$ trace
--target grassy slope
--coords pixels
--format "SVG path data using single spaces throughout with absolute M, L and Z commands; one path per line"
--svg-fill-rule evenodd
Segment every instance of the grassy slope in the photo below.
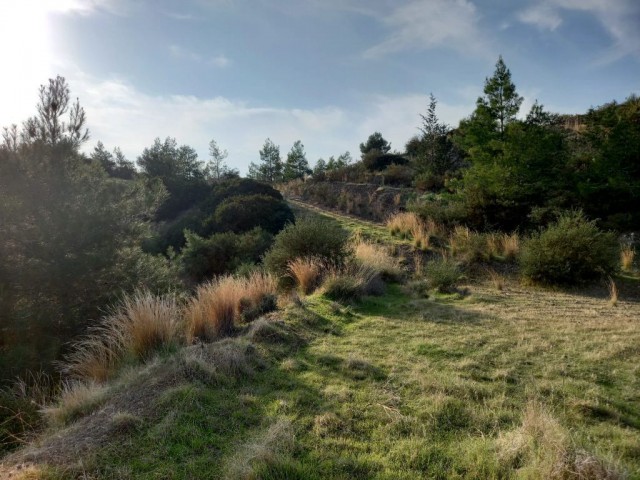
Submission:
M 538 412 L 550 412 L 575 445 L 610 460 L 633 478 L 640 478 L 640 310 L 640 305 L 622 301 L 614 308 L 601 298 L 522 287 L 511 281 L 502 292 L 484 284 L 470 286 L 471 294 L 465 298 L 441 296 L 420 299 L 400 286 L 391 286 L 385 296 L 368 299 L 356 306 L 338 306 L 317 295 L 307 299 L 304 306 L 290 305 L 284 312 L 285 321 L 266 335 L 249 335 L 253 368 L 239 368 L 213 380 L 205 375 L 188 375 L 154 401 L 154 416 L 135 428 L 123 429 L 115 439 L 84 458 L 82 467 L 69 470 L 51 469 L 43 478 L 62 478 L 80 470 L 104 478 L 341 478 L 413 479 L 418 478 L 538 478 L 524 468 L 533 464 L 522 458 L 504 458 L 505 444 L 517 432 L 527 405 L 538 405 Z M 385 239 L 383 228 L 348 220 L 372 238 Z M 180 361 L 170 357 L 162 361 L 167 369 L 178 368 Z

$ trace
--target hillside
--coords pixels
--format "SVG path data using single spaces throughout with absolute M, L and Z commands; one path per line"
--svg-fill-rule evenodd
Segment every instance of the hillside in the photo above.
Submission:
M 365 297 L 359 302 L 336 303 L 319 292 L 308 296 L 281 298 L 279 310 L 240 327 L 231 338 L 166 351 L 139 366 L 130 366 L 104 386 L 92 386 L 61 406 L 67 425 L 52 429 L 5 459 L 1 478 L 126 478 L 367 479 L 466 478 L 640 478 L 640 350 L 640 307 L 637 281 L 620 282 L 619 300 L 612 306 L 605 287 L 576 290 L 555 290 L 523 285 L 508 269 L 493 278 L 477 267 L 453 293 L 424 292 L 417 280 L 388 284 L 384 295 Z M 383 242 L 413 266 L 409 242 L 392 237 L 382 225 L 333 214 L 327 216 L 315 210 L 309 215 L 322 215 L 369 240 Z M 306 208 L 297 203 L 298 216 Z

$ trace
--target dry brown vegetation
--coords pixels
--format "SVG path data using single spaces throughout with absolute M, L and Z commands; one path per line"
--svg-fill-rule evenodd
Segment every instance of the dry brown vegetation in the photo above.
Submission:
M 277 291 L 277 280 L 272 275 L 259 272 L 254 272 L 250 277 L 246 278 L 231 276 L 223 276 L 198 287 L 196 294 L 189 303 L 185 311 L 185 315 L 187 326 L 187 341 L 191 343 L 196 340 L 209 341 L 225 336 L 232 332 L 243 306 L 247 308 L 258 305 L 266 295 L 271 295 L 275 296 Z
M 623 245 L 621 248 L 621 266 L 624 271 L 630 271 L 632 270 L 635 257 L 635 250 L 632 246 L 628 245 Z
M 324 271 L 326 267 L 323 262 L 317 259 L 308 257 L 306 258 L 298 258 L 291 261 L 288 268 L 291 275 L 295 281 L 302 295 L 307 295 L 311 293 L 316 289 L 320 282 Z

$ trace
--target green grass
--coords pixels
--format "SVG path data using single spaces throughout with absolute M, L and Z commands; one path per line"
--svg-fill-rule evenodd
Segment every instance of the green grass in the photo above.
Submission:
M 296 217 L 301 216 L 319 216 L 326 220 L 335 222 L 351 233 L 358 235 L 364 240 L 391 245 L 402 245 L 411 246 L 411 239 L 403 239 L 392 235 L 385 225 L 378 223 L 349 216 L 321 209 L 317 207 L 294 200 L 288 200 L 289 203 Z
M 246 367 L 221 369 L 197 356 L 199 348 L 160 360 L 162 371 L 175 372 L 176 381 L 151 403 L 151 415 L 118 432 L 110 441 L 82 458 L 82 468 L 47 468 L 40 478 L 66 478 L 61 472 L 86 473 L 89 478 L 124 479 L 181 478 L 286 479 L 549 478 L 581 468 L 593 467 L 590 478 L 606 478 L 604 466 L 611 466 L 633 478 L 640 478 L 640 303 L 624 292 L 616 306 L 611 305 L 605 295 L 584 291 L 566 291 L 522 286 L 507 276 L 500 291 L 487 280 L 466 286 L 470 293 L 417 295 L 407 286 L 392 284 L 381 297 L 367 297 L 347 307 L 316 293 L 276 314 L 279 320 L 260 320 L 239 337 L 220 344 L 246 355 Z M 337 216 L 333 219 L 352 229 L 365 229 L 371 241 L 386 241 L 386 228 Z M 191 358 L 187 376 L 180 358 Z
M 157 417 L 98 451 L 85 467 L 100 478 L 319 478 L 323 479 L 520 478 L 541 478 L 503 460 L 500 444 L 518 433 L 526 407 L 537 401 L 557 421 L 576 449 L 595 453 L 636 477 L 640 474 L 640 368 L 638 364 L 640 333 L 631 314 L 638 311 L 637 305 L 623 303 L 614 309 L 603 300 L 540 290 L 512 290 L 507 295 L 482 287 L 463 299 L 422 299 L 410 296 L 404 287 L 392 285 L 383 297 L 367 297 L 356 306 L 343 307 L 317 295 L 309 298 L 305 307 L 289 306 L 280 340 L 258 343 L 255 352 L 261 358 L 253 372 L 212 386 L 196 379 L 167 391 L 154 406 Z M 555 319 L 543 314 L 547 308 L 557 312 Z M 274 437 L 271 430 L 286 432 Z

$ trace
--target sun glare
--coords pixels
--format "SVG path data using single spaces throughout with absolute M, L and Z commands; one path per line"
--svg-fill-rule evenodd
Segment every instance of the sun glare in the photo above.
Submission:
M 33 108 L 37 100 L 37 89 L 40 84 L 45 83 L 52 74 L 54 33 L 50 24 L 50 14 L 56 11 L 62 11 L 73 7 L 73 2 L 69 0 L 16 0 L 0 2 L 0 43 L 3 47 L 3 73 L 0 79 L 0 126 L 20 122 L 33 113 Z

